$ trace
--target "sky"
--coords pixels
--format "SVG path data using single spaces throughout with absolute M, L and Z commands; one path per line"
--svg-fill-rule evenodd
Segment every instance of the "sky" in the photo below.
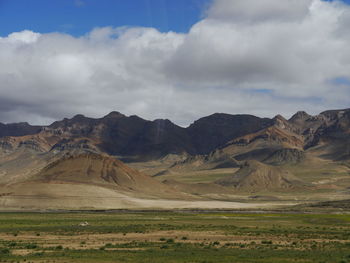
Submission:
M 0 0 L 0 34 L 5 36 L 13 32 L 21 31 L 27 29 L 40 33 L 63 32 L 76 36 L 84 35 L 96 27 L 100 27 L 111 26 L 115 27 L 122 26 L 132 26 L 153 27 L 162 32 L 174 31 L 179 32 L 188 32 L 192 25 L 199 21 L 210 2 L 209 0 L 104 0 Z
M 137 115 L 147 119 L 165 118 L 185 127 L 200 117 L 217 112 L 236 114 L 245 113 L 265 117 L 281 114 L 287 118 L 297 111 L 302 110 L 315 114 L 328 109 L 350 108 L 350 1 L 292 0 L 84 0 L 0 0 L 0 121 L 5 123 L 26 121 L 32 124 L 48 124 L 56 120 L 80 114 L 92 117 L 100 117 L 112 111 L 118 111 L 128 115 Z

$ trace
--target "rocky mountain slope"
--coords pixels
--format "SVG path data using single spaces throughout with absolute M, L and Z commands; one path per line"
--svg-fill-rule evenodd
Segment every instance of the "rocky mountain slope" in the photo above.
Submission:
M 128 207 L 134 198 L 167 199 L 181 199 L 192 200 L 197 198 L 234 199 L 243 192 L 274 192 L 317 191 L 337 191 L 336 194 L 345 195 L 350 184 L 350 119 L 350 109 L 328 111 L 312 116 L 304 112 L 298 112 L 288 120 L 279 115 L 271 119 L 245 115 L 214 114 L 200 119 L 186 128 L 180 127 L 168 120 L 158 120 L 150 121 L 134 116 L 126 116 L 117 112 L 113 112 L 101 118 L 89 118 L 81 115 L 55 122 L 48 126 L 31 126 L 27 123 L 15 124 L 0 124 L 0 204 L 5 207 L 19 207 L 22 203 L 27 207 L 36 207 L 37 200 L 44 200 L 41 205 L 59 208 L 104 207 L 115 208 Z M 125 160 L 126 165 L 117 159 Z
M 133 192 L 143 194 L 155 195 L 160 194 L 172 196 L 175 197 L 175 192 L 156 180 L 136 170 L 129 167 L 122 162 L 106 155 L 102 155 L 93 153 L 71 154 L 68 153 L 61 158 L 49 164 L 45 167 L 37 174 L 30 179 L 34 181 L 48 183 L 65 183 L 82 184 L 97 185 L 128 192 Z M 154 189 L 158 189 L 155 193 Z
M 303 182 L 297 178 L 288 171 L 278 167 L 269 166 L 256 161 L 249 161 L 244 163 L 240 169 L 235 173 L 231 176 L 218 180 L 216 183 L 223 186 L 230 186 L 240 190 L 253 191 L 266 190 L 264 191 L 272 190 L 291 189 L 304 186 Z
M 95 151 L 100 151 L 111 155 L 128 156 L 158 159 L 168 154 L 178 154 L 187 153 L 191 155 L 206 155 L 218 149 L 226 149 L 252 145 L 252 149 L 262 148 L 262 141 L 276 148 L 296 148 L 305 150 L 316 146 L 320 146 L 329 153 L 324 153 L 325 157 L 335 158 L 334 154 L 338 153 L 331 144 L 341 147 L 339 158 L 345 159 L 349 157 L 350 109 L 343 110 L 326 111 L 314 117 L 304 112 L 298 112 L 289 121 L 278 115 L 272 119 L 255 117 L 250 115 L 215 114 L 198 120 L 187 128 L 180 127 L 168 120 L 162 120 L 148 121 L 136 116 L 126 116 L 117 112 L 112 112 L 103 118 L 95 119 L 86 117 L 82 115 L 77 115 L 71 119 L 65 119 L 44 127 L 34 126 L 27 124 L 0 124 L 0 147 L 5 150 L 21 147 L 27 147 L 36 149 L 40 151 L 63 150 L 78 148 L 88 148 Z M 226 152 L 235 152 L 234 148 Z
M 41 165 L 42 168 L 36 171 L 32 170 L 30 174 L 16 178 L 6 183 L 0 184 L 0 204 L 2 209 L 74 209 L 106 209 L 110 208 L 115 209 L 136 206 L 136 203 L 143 199 L 165 199 L 178 200 L 191 199 L 191 196 L 179 192 L 173 188 L 154 179 L 149 176 L 129 167 L 120 161 L 110 156 L 87 152 L 76 154 L 67 153 L 62 156 L 49 159 L 46 166 Z

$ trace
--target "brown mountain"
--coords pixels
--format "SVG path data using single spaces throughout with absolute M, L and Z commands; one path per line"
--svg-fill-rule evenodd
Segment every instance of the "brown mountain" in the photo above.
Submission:
M 304 112 L 297 112 L 289 121 L 279 115 L 271 119 L 245 115 L 214 114 L 199 120 L 186 128 L 180 127 L 168 120 L 158 120 L 150 121 L 134 116 L 126 116 L 117 112 L 113 112 L 101 118 L 90 118 L 80 115 L 59 121 L 44 127 L 21 124 L 0 125 L 0 206 L 6 208 L 46 209 L 50 207 L 54 209 L 104 209 L 152 207 L 153 200 L 162 199 L 192 200 L 197 198 L 201 200 L 233 200 L 244 197 L 244 193 L 261 192 L 269 196 L 273 193 L 294 193 L 298 190 L 302 195 L 306 195 L 307 190 L 321 189 L 334 192 L 337 197 L 347 195 L 350 154 L 350 109 L 328 111 L 312 116 Z M 329 198 L 332 194 L 313 191 L 313 198 Z M 130 161 L 127 166 L 115 157 Z M 165 207 L 162 201 L 154 207 Z M 152 178 L 143 172 L 158 176 Z M 178 203 L 172 203 L 177 207 Z
M 259 130 L 262 127 L 267 126 L 270 120 L 247 115 L 239 115 L 217 114 L 199 120 L 187 128 L 180 127 L 167 120 L 162 120 L 148 121 L 136 116 L 132 116 L 128 117 L 117 112 L 113 112 L 102 118 L 96 119 L 86 117 L 82 115 L 77 115 L 70 119 L 55 122 L 47 127 L 39 127 L 29 133 L 25 130 L 21 133 L 17 131 L 12 133 L 5 131 L 0 133 L 0 137 L 10 136 L 15 137 L 23 137 L 15 140 L 23 144 L 41 145 L 42 148 L 52 147 L 57 150 L 71 148 L 75 143 L 81 139 L 88 143 L 83 146 L 81 142 L 77 147 L 95 148 L 103 152 L 114 155 L 129 156 L 148 158 L 158 158 L 170 154 L 180 154 L 185 152 L 190 154 L 209 153 L 228 141 L 230 139 L 237 136 Z M 42 139 L 57 143 L 57 145 L 49 143 L 44 147 Z M 7 147 L 6 140 L 2 139 L 0 145 Z M 39 135 L 35 137 L 26 137 L 29 135 Z M 12 145 L 8 148 L 19 146 L 20 145 Z
M 168 192 L 174 194 L 174 191 L 148 176 L 136 170 L 129 167 L 122 162 L 109 156 L 92 153 L 74 154 L 66 154 L 61 158 L 51 163 L 41 170 L 38 174 L 34 176 L 32 180 L 45 183 L 62 183 L 83 184 L 98 185 L 120 190 L 142 193 L 155 194 L 154 189 L 157 189 L 156 195 L 162 193 L 166 195 Z
M 49 160 L 47 165 L 37 172 L 30 175 L 7 182 L 6 186 L 0 187 L 0 204 L 3 209 L 19 208 L 24 209 L 102 209 L 115 209 L 142 206 L 142 199 L 184 199 L 190 196 L 179 193 L 173 188 L 158 181 L 129 167 L 120 161 L 109 156 L 92 153 L 83 153 L 81 154 L 66 154 L 59 158 Z
M 250 191 L 266 191 L 287 189 L 291 189 L 303 186 L 303 183 L 288 171 L 281 168 L 266 165 L 256 161 L 247 161 L 234 175 L 218 180 L 216 183 L 223 186 L 230 186 L 235 188 L 239 190 Z
M 304 148 L 316 152 L 323 158 L 335 160 L 343 160 L 350 159 L 350 109 L 343 110 L 332 110 L 323 112 L 316 116 L 302 115 L 304 116 L 295 115 L 288 121 L 299 128 L 301 133 L 305 139 L 305 143 Z
M 0 148 L 9 152 L 21 147 L 25 147 L 44 152 L 51 151 L 70 151 L 74 149 L 86 150 L 133 158 L 156 159 L 172 154 L 209 155 L 217 149 L 221 149 L 227 154 L 234 156 L 239 160 L 255 159 L 263 160 L 276 151 L 284 148 L 313 150 L 325 158 L 336 159 L 346 159 L 350 158 L 349 150 L 350 110 L 340 110 L 326 111 L 316 116 L 312 116 L 300 111 L 288 120 L 279 115 L 272 119 L 255 117 L 250 115 L 215 114 L 199 119 L 187 128 L 180 127 L 168 120 L 160 120 L 150 121 L 134 116 L 126 116 L 117 112 L 112 112 L 105 117 L 96 119 L 78 115 L 70 119 L 55 122 L 47 127 L 31 126 L 27 124 L 18 124 L 0 125 Z
M 158 158 L 169 153 L 179 153 L 186 152 L 193 153 L 194 151 L 191 145 L 190 139 L 185 129 L 178 126 L 167 120 L 162 120 L 148 121 L 136 116 L 132 116 L 128 117 L 117 112 L 113 112 L 102 118 L 98 119 L 87 118 L 81 115 L 77 115 L 71 119 L 66 119 L 62 121 L 56 122 L 49 126 L 47 130 L 55 134 L 69 135 L 67 137 L 86 137 L 95 141 L 98 149 L 109 154 L 127 156 L 140 156 L 150 158 Z

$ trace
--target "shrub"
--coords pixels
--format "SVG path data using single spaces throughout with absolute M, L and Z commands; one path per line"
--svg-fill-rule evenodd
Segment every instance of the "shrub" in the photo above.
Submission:
M 10 254 L 10 250 L 7 248 L 0 248 L 0 254 L 2 255 L 6 255 Z
M 28 244 L 24 247 L 27 249 L 35 249 L 39 246 L 36 245 L 38 244 L 32 243 Z
M 174 243 L 174 239 L 170 238 L 171 239 L 167 239 L 166 242 L 167 243 Z

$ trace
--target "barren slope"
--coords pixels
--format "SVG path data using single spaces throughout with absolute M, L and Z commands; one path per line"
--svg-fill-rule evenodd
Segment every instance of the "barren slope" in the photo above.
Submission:
M 3 207 L 30 208 L 63 209 L 67 208 L 72 209 L 87 208 L 102 209 L 107 208 L 114 209 L 132 207 L 138 207 L 135 203 L 139 198 L 158 199 L 185 199 L 190 196 L 180 193 L 170 187 L 155 180 L 150 177 L 130 168 L 121 162 L 111 157 L 92 153 L 83 153 L 85 154 L 71 155 L 69 154 L 58 160 L 51 163 L 35 175 L 22 182 L 12 184 L 0 188 L 0 203 Z
M 303 186 L 303 183 L 294 176 L 288 171 L 278 167 L 275 167 L 263 164 L 256 161 L 249 161 L 244 164 L 240 170 L 236 172 L 233 176 L 221 179 L 216 182 L 223 186 L 231 186 L 239 190 L 252 191 L 277 190 L 291 189 Z

